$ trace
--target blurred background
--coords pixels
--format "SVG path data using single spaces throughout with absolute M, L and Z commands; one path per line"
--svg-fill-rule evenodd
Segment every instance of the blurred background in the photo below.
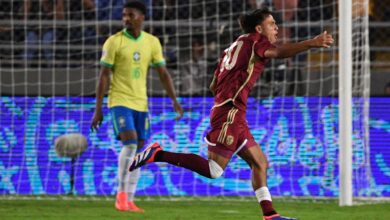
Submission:
M 108 36 L 122 29 L 121 18 L 123 0 L 91 0 L 73 1 L 69 0 L 15 1 L 1 1 L 0 24 L 0 43 L 2 79 L 1 90 L 2 94 L 14 94 L 25 95 L 25 83 L 32 81 L 35 86 L 27 85 L 29 94 L 33 95 L 93 95 L 102 45 Z M 170 69 L 174 77 L 179 94 L 201 96 L 208 93 L 206 89 L 221 51 L 241 33 L 237 21 L 238 15 L 264 5 L 274 10 L 280 27 L 279 36 L 283 42 L 303 40 L 316 35 L 327 29 L 337 39 L 337 0 L 295 0 L 291 1 L 275 0 L 237 0 L 203 1 L 147 0 L 148 11 L 145 30 L 159 37 Z M 319 52 L 310 52 L 303 54 L 292 60 L 277 60 L 270 65 L 278 70 L 272 74 L 264 73 L 263 78 L 272 88 L 264 87 L 257 95 L 265 96 L 282 94 L 287 95 L 331 96 L 337 92 L 331 81 L 335 79 L 334 72 L 329 65 L 324 65 L 323 61 L 332 61 L 337 56 L 331 51 Z M 371 73 L 371 96 L 386 96 L 385 88 L 389 80 L 389 43 L 387 39 L 389 22 L 388 14 L 389 8 L 387 1 L 371 0 L 369 4 L 369 37 Z M 40 80 L 44 82 L 58 82 L 54 90 L 51 85 L 35 83 Z M 330 74 L 318 84 L 319 72 Z M 150 89 L 151 94 L 158 95 L 161 89 Z M 67 86 L 60 82 L 66 74 Z M 9 77 L 16 71 L 19 76 Z M 359 14 L 361 9 L 355 9 L 354 13 Z M 6 84 L 13 84 L 13 88 Z M 55 73 L 56 77 L 49 73 Z

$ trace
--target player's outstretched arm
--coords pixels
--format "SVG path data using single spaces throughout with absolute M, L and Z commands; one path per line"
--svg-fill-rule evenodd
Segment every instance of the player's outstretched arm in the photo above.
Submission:
M 157 67 L 156 71 L 157 70 L 159 74 L 161 84 L 162 84 L 168 95 L 171 99 L 173 103 L 173 106 L 177 114 L 177 115 L 176 119 L 180 119 L 183 115 L 183 110 L 181 106 L 178 102 L 176 98 L 175 90 L 174 89 L 172 80 L 169 73 L 168 72 L 167 68 L 164 66 L 159 66 L 161 67 Z
M 272 48 L 269 49 L 265 51 L 264 56 L 267 58 L 285 58 L 294 56 L 299 53 L 308 50 L 312 48 L 328 48 L 332 45 L 334 41 L 332 35 L 328 34 L 326 30 L 323 33 L 311 39 L 303 41 L 296 43 L 290 43 L 284 44 L 278 47 Z
M 109 76 L 111 72 L 111 69 L 103 66 L 101 68 L 99 80 L 96 91 L 96 105 L 93 117 L 91 123 L 91 130 L 97 130 L 98 128 L 101 124 L 103 120 L 102 108 L 103 98 L 108 86 L 109 82 L 110 82 L 110 78 Z

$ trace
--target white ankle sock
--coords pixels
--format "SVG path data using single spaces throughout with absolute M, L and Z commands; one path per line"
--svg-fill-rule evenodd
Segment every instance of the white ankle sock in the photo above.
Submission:
M 118 158 L 118 192 L 127 192 L 127 189 L 129 181 L 129 177 L 130 173 L 129 173 L 128 169 L 136 153 L 137 149 L 137 145 L 135 144 L 130 144 L 122 147 L 121 151 Z
M 271 196 L 271 195 L 268 188 L 266 187 L 262 187 L 260 188 L 256 190 L 255 189 L 255 194 L 257 199 L 259 203 L 264 200 L 272 201 Z

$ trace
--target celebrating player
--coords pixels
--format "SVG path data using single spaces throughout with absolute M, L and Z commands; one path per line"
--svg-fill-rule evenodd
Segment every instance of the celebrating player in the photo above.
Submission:
M 159 74 L 160 80 L 172 101 L 174 109 L 178 114 L 179 119 L 183 113 L 182 106 L 177 102 L 171 78 L 165 66 L 165 61 L 163 57 L 161 44 L 156 37 L 141 30 L 142 24 L 145 18 L 146 8 L 142 2 L 136 1 L 127 2 L 123 7 L 122 20 L 125 28 L 121 31 L 108 38 L 104 44 L 101 60 L 101 68 L 99 81 L 96 93 L 96 106 L 91 125 L 91 129 L 97 129 L 103 120 L 102 107 L 103 97 L 109 83 L 110 85 L 108 98 L 108 104 L 112 117 L 112 121 L 116 137 L 121 140 L 123 145 L 118 160 L 118 187 L 115 205 L 117 210 L 124 211 L 142 212 L 145 211 L 136 206 L 133 201 L 137 183 L 139 178 L 139 169 L 129 173 L 128 168 L 135 155 L 137 150 L 143 147 L 145 141 L 149 135 L 149 126 L 146 82 L 148 69 L 149 65 L 154 66 Z M 112 78 L 110 83 L 110 74 L 112 72 Z
M 262 72 L 267 61 L 271 58 L 283 58 L 290 57 L 312 48 L 328 48 L 333 42 L 333 37 L 325 32 L 311 39 L 297 43 L 285 44 L 278 47 L 273 45 L 277 39 L 278 27 L 269 9 L 262 8 L 240 17 L 240 25 L 245 34 L 240 36 L 224 52 L 216 70 L 210 88 L 215 97 L 215 102 L 210 116 L 211 128 L 204 140 L 208 143 L 208 160 L 194 154 L 176 153 L 164 151 L 158 143 L 153 143 L 143 152 L 136 156 L 130 167 L 130 172 L 150 162 L 164 162 L 189 169 L 209 178 L 216 178 L 221 176 L 231 157 L 236 153 L 248 163 L 251 169 L 253 190 L 262 210 L 264 220 L 285 220 L 294 218 L 283 217 L 278 214 L 273 207 L 270 193 L 266 184 L 268 162 L 266 157 L 259 146 L 255 141 L 247 125 L 246 116 L 247 101 L 249 93 Z

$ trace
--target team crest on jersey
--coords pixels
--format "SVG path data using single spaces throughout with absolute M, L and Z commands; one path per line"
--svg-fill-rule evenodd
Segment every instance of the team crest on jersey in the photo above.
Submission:
M 232 135 L 228 135 L 226 138 L 226 141 L 225 141 L 227 145 L 229 145 L 233 144 L 234 140 L 234 137 Z
M 123 117 L 119 117 L 119 121 L 118 119 L 119 123 L 119 125 L 121 128 L 125 127 L 125 118 Z
M 133 53 L 133 60 L 137 62 L 140 60 L 140 52 L 137 51 Z

